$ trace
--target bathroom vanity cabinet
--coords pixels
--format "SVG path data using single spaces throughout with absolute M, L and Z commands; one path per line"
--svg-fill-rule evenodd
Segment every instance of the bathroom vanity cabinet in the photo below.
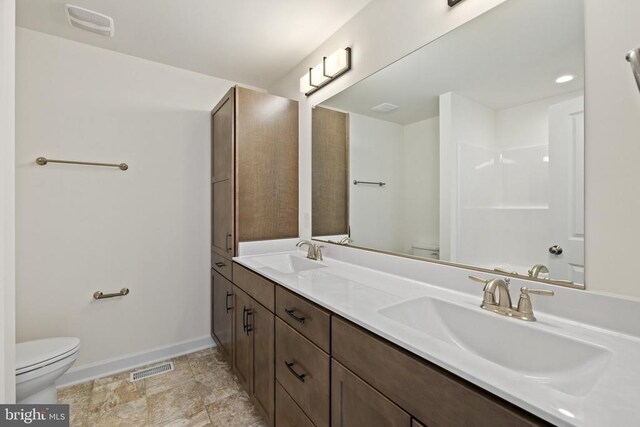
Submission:
M 226 351 L 235 373 L 270 426 L 285 427 L 316 426 L 356 427 L 364 425 L 405 426 L 416 427 L 462 425 L 485 426 L 543 426 L 546 422 L 490 393 L 354 324 L 239 264 L 233 262 L 233 351 Z

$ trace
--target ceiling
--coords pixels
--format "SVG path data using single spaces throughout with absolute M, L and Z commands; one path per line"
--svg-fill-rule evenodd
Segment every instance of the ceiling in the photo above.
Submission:
M 584 89 L 584 37 L 583 0 L 508 0 L 506 2 L 325 101 L 322 105 L 348 112 L 357 113 L 405 125 L 439 115 L 439 95 L 452 91 L 497 110 Z M 373 112 L 371 108 L 385 102 L 401 107 L 390 113 Z M 561 85 L 554 82 L 562 74 L 576 75 L 575 81 Z
M 258 87 L 266 88 L 281 78 L 372 0 L 123 0 L 69 0 L 71 4 L 90 9 L 114 18 L 115 38 L 108 38 L 71 27 L 67 22 L 64 8 L 65 0 L 17 0 L 17 25 L 23 27 L 173 66 Z

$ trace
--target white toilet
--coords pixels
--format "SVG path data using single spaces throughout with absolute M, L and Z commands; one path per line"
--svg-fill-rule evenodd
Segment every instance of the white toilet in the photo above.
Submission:
M 56 404 L 57 400 L 55 381 L 71 367 L 77 358 L 80 345 L 80 339 L 73 337 L 58 337 L 25 342 L 16 344 L 16 403 L 35 404 Z

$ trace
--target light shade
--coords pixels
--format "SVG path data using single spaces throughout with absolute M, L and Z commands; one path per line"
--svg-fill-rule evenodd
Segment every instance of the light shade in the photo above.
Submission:
M 322 62 L 312 68 L 300 78 L 300 91 L 304 93 L 308 96 L 320 88 L 324 86 L 347 71 L 351 69 L 351 49 L 349 47 L 337 50 L 327 57 L 324 57 Z
M 333 77 L 346 70 L 349 66 L 349 58 L 350 48 L 344 49 L 339 49 L 334 52 L 324 60 L 326 74 Z

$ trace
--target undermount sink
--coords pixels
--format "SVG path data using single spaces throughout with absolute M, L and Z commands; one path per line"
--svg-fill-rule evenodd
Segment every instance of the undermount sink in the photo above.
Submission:
M 520 374 L 534 381 L 545 384 L 559 391 L 572 395 L 581 396 L 587 393 L 597 381 L 611 358 L 611 352 L 605 348 L 583 341 L 542 329 L 535 325 L 516 319 L 504 317 L 471 306 L 467 307 L 435 298 L 423 297 L 378 310 L 380 314 L 404 325 Z
M 320 262 L 311 260 L 290 254 L 276 254 L 272 255 L 268 255 L 255 257 L 253 259 L 263 265 L 284 274 L 295 273 L 303 271 L 316 269 L 326 267 L 322 264 Z

